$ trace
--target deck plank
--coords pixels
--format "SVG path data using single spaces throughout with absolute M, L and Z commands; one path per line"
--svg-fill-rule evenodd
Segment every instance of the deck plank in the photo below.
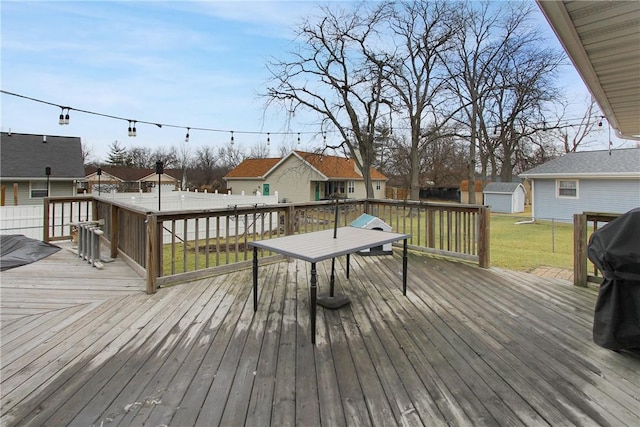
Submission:
M 596 290 L 573 287 L 569 282 L 499 269 L 481 269 L 470 264 L 410 253 L 407 296 L 401 290 L 401 258 L 398 253 L 391 256 L 351 258 L 351 279 L 345 278 L 345 257 L 337 258 L 336 289 L 351 297 L 351 304 L 338 310 L 318 309 L 316 346 L 310 344 L 308 262 L 284 261 L 261 266 L 258 312 L 253 313 L 250 269 L 165 288 L 152 295 L 143 294 L 144 282 L 124 264 L 98 272 L 63 250 L 56 257 L 29 265 L 22 275 L 16 268 L 0 284 L 4 307 L 17 316 L 0 321 L 2 374 L 1 425 L 99 425 L 126 426 L 159 425 L 428 425 L 561 425 L 600 426 L 640 425 L 640 352 L 611 352 L 592 343 L 591 334 Z M 317 263 L 320 292 L 328 290 L 331 260 Z M 66 281 L 63 267 L 67 261 L 76 266 Z M 43 271 L 53 272 L 49 282 Z

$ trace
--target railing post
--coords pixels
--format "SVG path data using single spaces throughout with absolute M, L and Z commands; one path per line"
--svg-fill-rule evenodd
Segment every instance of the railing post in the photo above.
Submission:
M 426 220 L 427 224 L 426 229 L 427 234 L 426 239 L 426 247 L 431 248 L 435 248 L 435 210 L 431 208 L 427 208 L 425 212 L 426 212 Z
M 110 232 L 110 254 L 111 258 L 116 258 L 118 254 L 118 248 L 119 244 L 118 240 L 119 232 L 119 209 L 116 205 L 112 204 L 110 206 L 111 221 Z
M 98 220 L 98 216 L 97 201 L 95 198 L 92 198 L 91 203 L 92 212 L 91 213 L 92 219 L 93 221 L 97 221 Z
M 44 219 L 43 228 L 43 242 L 47 243 L 50 241 L 49 230 L 49 208 L 50 204 L 49 199 L 48 197 L 44 199 L 43 214 L 43 221 Z
M 574 286 L 587 287 L 587 283 L 588 279 L 587 274 L 587 225 L 586 214 L 573 214 L 574 226 Z
M 159 249 L 157 246 L 158 244 L 157 234 L 158 230 L 157 223 L 157 219 L 156 215 L 151 214 L 146 217 L 147 226 L 146 224 L 146 266 L 147 286 L 146 291 L 148 294 L 152 294 L 156 292 L 157 272 L 157 253 Z
M 285 234 L 288 235 L 293 235 L 295 232 L 295 207 L 292 203 L 292 205 L 288 207 L 285 216 Z
M 479 266 L 482 268 L 490 268 L 490 209 L 487 207 L 481 207 L 479 210 L 479 216 L 478 223 L 479 221 L 478 240 L 478 250 Z

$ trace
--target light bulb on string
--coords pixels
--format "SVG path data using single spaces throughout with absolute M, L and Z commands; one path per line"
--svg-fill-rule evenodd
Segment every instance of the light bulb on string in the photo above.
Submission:
M 59 118 L 59 125 L 64 125 L 64 109 L 63 107 L 59 107 L 61 108 L 61 112 Z
M 234 145 L 234 131 L 231 131 L 230 145 Z
M 267 146 L 270 146 L 270 133 L 267 133 Z
M 185 142 L 189 142 L 190 135 L 189 134 L 190 128 L 187 128 L 187 132 L 185 136 Z
M 131 137 L 133 136 L 131 125 L 131 121 L 129 121 L 128 124 L 128 136 Z
M 297 143 L 299 146 L 301 142 L 300 133 L 299 131 L 297 134 Z
M 64 118 L 64 124 L 67 125 L 69 124 L 70 120 L 70 116 L 69 114 L 70 108 L 67 108 L 67 112 Z
M 135 137 L 137 136 L 136 123 L 138 122 L 134 121 L 133 120 L 132 136 Z

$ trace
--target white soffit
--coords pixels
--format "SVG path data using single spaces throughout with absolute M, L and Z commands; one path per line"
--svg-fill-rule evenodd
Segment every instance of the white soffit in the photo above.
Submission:
M 539 6 L 590 91 L 596 99 L 611 126 L 623 138 L 640 139 L 640 0 L 622 1 L 617 0 L 605 1 L 536 0 Z

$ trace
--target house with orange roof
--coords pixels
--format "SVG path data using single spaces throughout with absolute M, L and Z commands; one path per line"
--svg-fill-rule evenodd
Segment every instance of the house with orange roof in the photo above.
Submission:
M 280 202 L 301 202 L 316 201 L 330 198 L 334 193 L 346 198 L 366 198 L 366 190 L 363 177 L 354 160 L 320 153 L 312 153 L 300 151 L 294 151 L 282 158 L 246 159 L 224 177 L 228 188 L 232 188 L 234 195 L 239 193 L 252 194 L 259 192 L 264 195 L 273 195 L 277 190 Z M 371 173 L 373 184 L 374 198 L 384 198 L 387 177 L 378 171 L 372 168 Z

